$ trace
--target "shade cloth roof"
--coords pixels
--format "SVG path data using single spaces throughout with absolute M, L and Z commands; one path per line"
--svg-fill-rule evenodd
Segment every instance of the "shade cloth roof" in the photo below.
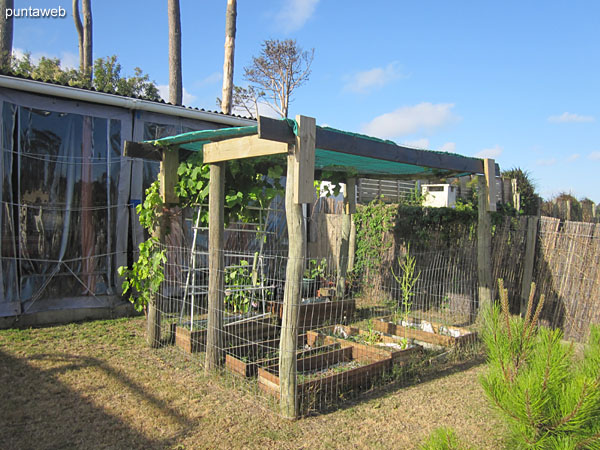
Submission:
M 352 173 L 354 175 L 364 177 L 388 177 L 392 178 L 417 177 L 425 177 L 429 175 L 444 176 L 468 173 L 482 173 L 482 160 L 446 152 L 415 149 L 399 145 L 393 142 L 359 134 L 347 132 L 327 127 L 317 126 L 317 133 L 315 157 L 315 169 Z M 206 130 L 190 132 L 145 142 L 161 146 L 174 146 L 193 152 L 202 151 L 203 145 L 211 142 L 258 134 L 258 125 L 251 126 Z M 293 130 L 297 131 L 297 123 L 290 119 L 285 119 Z M 412 163 L 406 163 L 409 159 Z

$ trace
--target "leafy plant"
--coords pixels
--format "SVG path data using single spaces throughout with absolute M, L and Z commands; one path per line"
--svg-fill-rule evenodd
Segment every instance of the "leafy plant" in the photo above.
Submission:
M 137 293 L 137 295 L 131 295 L 130 298 L 136 310 L 141 311 L 150 302 L 152 298 L 158 291 L 161 284 L 164 280 L 164 273 L 163 268 L 166 261 L 166 249 L 160 249 L 158 239 L 153 238 L 139 244 L 140 254 L 138 261 L 134 262 L 131 269 L 123 267 L 118 267 L 118 274 L 126 278 L 123 284 L 123 293 Z
M 383 265 L 381 255 L 392 246 L 392 242 L 385 239 L 386 233 L 392 230 L 396 216 L 396 207 L 392 205 L 387 204 L 380 200 L 374 200 L 367 205 L 363 206 L 358 206 L 356 212 L 353 216 L 356 226 L 356 243 L 355 262 L 353 270 L 353 277 L 357 277 L 357 274 L 362 274 L 368 277 L 381 273 Z
M 226 288 L 225 297 L 225 303 L 235 312 L 247 313 L 250 308 L 251 302 L 251 297 L 245 288 L 252 285 L 252 277 L 249 263 L 245 260 L 241 260 L 239 266 L 227 267 L 224 274 Z
M 260 213 L 282 189 L 279 180 L 283 172 L 283 159 L 275 157 L 268 160 L 257 158 L 250 160 L 240 160 L 227 162 L 225 174 L 225 184 L 227 188 L 225 195 L 226 221 L 235 220 L 246 222 L 255 220 Z M 156 239 L 152 238 L 141 245 L 138 261 L 134 263 L 131 269 L 120 267 L 117 272 L 126 279 L 123 283 L 124 294 L 130 292 L 130 301 L 140 310 L 151 300 L 164 280 L 164 264 L 166 260 L 166 251 L 160 248 Z M 208 202 L 210 170 L 208 165 L 203 164 L 202 152 L 196 152 L 178 166 L 178 181 L 175 187 L 175 192 L 180 200 L 180 207 L 184 208 Z M 161 213 L 166 211 L 161 197 L 159 180 L 155 180 L 146 190 L 144 201 L 135 208 L 141 224 L 151 235 L 158 224 Z M 200 225 L 208 225 L 208 210 L 204 209 L 200 219 Z M 258 209 L 247 208 L 254 204 Z M 239 299 L 232 300 L 235 304 Z
M 536 326 L 544 303 L 542 295 L 534 311 L 535 284 L 532 285 L 527 312 L 524 318 L 510 316 L 507 290 L 499 279 L 500 307 L 493 305 L 484 315 L 483 339 L 488 351 L 488 371 L 480 380 L 488 399 L 508 425 L 512 448 L 557 449 L 600 448 L 600 328 L 592 327 L 588 344 L 583 357 L 577 361 L 574 357 L 573 346 L 563 343 L 561 331 Z
M 304 272 L 304 278 L 315 280 L 318 280 L 325 277 L 327 266 L 327 261 L 324 257 L 320 262 L 316 259 L 310 259 L 308 262 L 308 266 Z
M 380 333 L 374 329 L 373 320 L 374 319 L 369 319 L 368 323 L 367 324 L 367 333 L 365 334 L 359 335 L 363 338 L 364 342 L 370 345 L 373 345 L 381 341 L 381 333 Z
M 394 312 L 395 320 L 398 320 L 398 316 L 400 316 L 402 320 L 407 320 L 411 314 L 413 305 L 412 298 L 415 294 L 414 292 L 415 286 L 419 279 L 421 274 L 420 270 L 415 276 L 416 264 L 416 258 L 410 255 L 410 245 L 408 245 L 406 253 L 403 259 L 398 258 L 400 272 L 398 275 L 391 269 L 394 277 L 400 288 L 400 292 L 401 296 L 400 301 L 396 305 L 396 311 Z
M 418 447 L 421 450 L 468 450 L 470 447 L 465 446 L 457 437 L 455 432 L 452 428 L 442 427 L 433 431 L 426 441 Z
M 425 201 L 425 197 L 420 190 L 418 185 L 415 184 L 414 188 L 410 190 L 408 195 L 401 202 L 401 204 L 413 206 L 422 206 L 424 201 Z

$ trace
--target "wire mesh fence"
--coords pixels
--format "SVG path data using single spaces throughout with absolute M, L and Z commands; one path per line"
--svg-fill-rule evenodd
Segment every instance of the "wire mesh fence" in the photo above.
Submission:
M 257 394 L 258 403 L 279 410 L 280 403 L 292 396 L 298 415 L 327 409 L 362 393 L 392 383 L 403 384 L 473 356 L 477 351 L 478 280 L 477 235 L 473 226 L 460 225 L 451 233 L 430 234 L 425 241 L 417 236 L 400 236 L 394 231 L 383 233 L 374 256 L 352 259 L 344 271 L 340 228 L 343 215 L 312 213 L 305 219 L 309 237 L 306 255 L 299 261 L 290 261 L 287 251 L 288 239 L 283 212 L 273 210 L 270 225 L 230 224 L 222 257 L 224 286 L 218 293 L 221 322 L 208 324 L 208 253 L 206 231 L 189 226 L 181 246 L 167 245 L 166 280 L 156 302 L 160 311 L 162 343 L 175 344 L 176 351 L 204 368 L 210 326 L 218 330 L 217 349 L 219 373 L 234 385 Z M 535 268 L 531 278 L 538 284 L 537 299 L 543 293 L 547 299 L 543 315 L 546 325 L 562 327 L 567 338 L 584 339 L 590 324 L 599 321 L 593 305 L 598 292 L 598 225 L 566 223 L 544 217 L 539 225 Z M 527 251 L 528 219 L 506 217 L 493 227 L 491 261 L 479 262 L 490 266 L 494 281 L 501 277 L 509 293 L 511 310 L 518 315 L 524 283 L 524 256 Z M 299 262 L 303 275 L 290 282 L 287 277 L 289 266 Z
M 344 274 L 337 245 L 331 246 L 335 251 L 313 257 L 309 255 L 301 260 L 302 277 L 286 284 L 288 263 L 285 232 L 267 245 L 259 227 L 246 226 L 245 236 L 228 239 L 226 248 L 222 253 L 224 287 L 219 293 L 221 324 L 209 323 L 208 250 L 197 244 L 204 240 L 196 236 L 196 244 L 181 246 L 167 246 L 166 276 L 156 303 L 160 313 L 161 338 L 163 343 L 173 344 L 202 368 L 205 360 L 210 325 L 218 328 L 217 353 L 222 373 L 226 379 L 257 394 L 261 403 L 277 408 L 281 398 L 291 392 L 300 415 L 322 410 L 376 387 L 409 380 L 418 371 L 434 370 L 435 363 L 445 364 L 457 354 L 457 350 L 471 348 L 475 343 L 476 333 L 471 329 L 477 310 L 476 244 L 471 233 L 466 234 L 460 245 L 437 242 L 422 246 L 399 243 L 392 245 L 371 261 L 364 261 L 361 267 L 352 267 Z

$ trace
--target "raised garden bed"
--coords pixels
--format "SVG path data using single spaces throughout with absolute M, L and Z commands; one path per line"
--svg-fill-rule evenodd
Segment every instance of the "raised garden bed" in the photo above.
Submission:
M 311 298 L 303 298 L 299 311 L 298 324 L 300 332 L 320 327 L 326 323 L 342 323 L 351 319 L 354 314 L 356 307 L 355 299 L 332 300 L 328 297 L 313 297 Z M 283 303 L 279 302 L 270 302 L 268 310 L 281 319 L 283 315 Z
M 399 323 L 393 322 L 391 316 L 372 320 L 373 328 L 379 331 L 387 334 L 445 347 L 452 347 L 461 346 L 475 342 L 477 337 L 477 333 L 466 329 L 452 326 L 448 326 L 437 323 L 409 317 Z
M 235 316 L 230 316 L 225 318 L 223 344 L 226 348 L 244 344 L 250 341 L 264 341 L 274 337 L 276 335 L 278 328 L 273 321 L 274 317 L 269 314 L 258 318 Z M 176 345 L 189 353 L 193 353 L 205 350 L 206 338 L 206 319 L 202 318 L 194 322 L 194 330 L 190 332 L 190 323 L 184 323 L 176 326 L 175 341 Z
M 226 367 L 232 372 L 245 377 L 254 377 L 257 373 L 258 367 L 274 364 L 278 362 L 279 348 L 279 339 L 273 339 L 265 341 L 249 343 L 236 346 L 226 349 Z M 304 347 L 305 337 L 306 336 L 302 335 L 298 337 L 298 348 L 302 349 Z
M 390 366 L 391 357 L 389 354 L 375 353 L 367 355 L 360 351 L 356 347 L 336 342 L 327 346 L 336 345 L 340 348 L 310 356 L 300 357 L 297 362 L 297 393 L 301 411 L 315 408 L 317 400 L 323 401 L 338 396 L 342 393 L 372 385 L 373 381 L 382 376 Z M 265 392 L 278 397 L 280 393 L 280 382 L 277 364 L 258 368 L 258 380 L 259 388 Z M 315 347 L 316 350 L 324 347 Z
M 362 330 L 356 327 L 341 325 L 332 325 L 315 330 L 311 330 L 307 331 L 307 344 L 313 346 L 330 344 L 336 342 L 346 345 L 352 346 L 355 350 L 355 354 L 362 355 L 366 358 L 375 359 L 389 358 L 389 363 L 393 364 L 407 360 L 413 355 L 421 350 L 420 346 L 414 344 L 412 341 L 397 337 L 389 336 L 377 331 L 368 331 Z

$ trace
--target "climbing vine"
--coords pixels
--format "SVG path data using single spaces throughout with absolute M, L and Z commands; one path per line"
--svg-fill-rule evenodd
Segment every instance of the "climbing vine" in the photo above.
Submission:
M 374 200 L 367 205 L 359 205 L 353 217 L 356 225 L 356 245 L 354 269 L 355 274 L 367 274 L 375 272 L 379 272 L 382 262 L 381 254 L 392 246 L 392 241 L 385 239 L 386 234 L 393 229 L 397 205 L 387 204 L 380 200 Z
M 275 196 L 283 192 L 280 180 L 285 162 L 284 158 L 272 157 L 267 160 L 263 158 L 230 161 L 226 163 L 225 178 L 225 199 L 226 223 L 233 220 L 244 222 L 255 221 L 260 213 L 259 210 L 267 207 Z M 157 292 L 164 279 L 164 265 L 166 261 L 166 250 L 160 246 L 159 240 L 155 236 L 140 244 L 138 260 L 129 268 L 120 266 L 117 273 L 125 278 L 122 286 L 124 295 L 129 293 L 129 299 L 138 311 L 143 310 Z M 210 170 L 209 165 L 202 163 L 202 152 L 197 152 L 180 164 L 177 171 L 178 181 L 175 187 L 175 192 L 179 199 L 181 209 L 204 204 L 208 201 Z M 135 207 L 141 224 L 151 235 L 157 227 L 161 213 L 168 212 L 161 198 L 159 181 L 155 180 L 146 190 L 144 201 Z M 208 222 L 208 208 L 203 208 L 200 217 L 200 225 L 206 226 Z M 251 205 L 258 209 L 247 208 Z

